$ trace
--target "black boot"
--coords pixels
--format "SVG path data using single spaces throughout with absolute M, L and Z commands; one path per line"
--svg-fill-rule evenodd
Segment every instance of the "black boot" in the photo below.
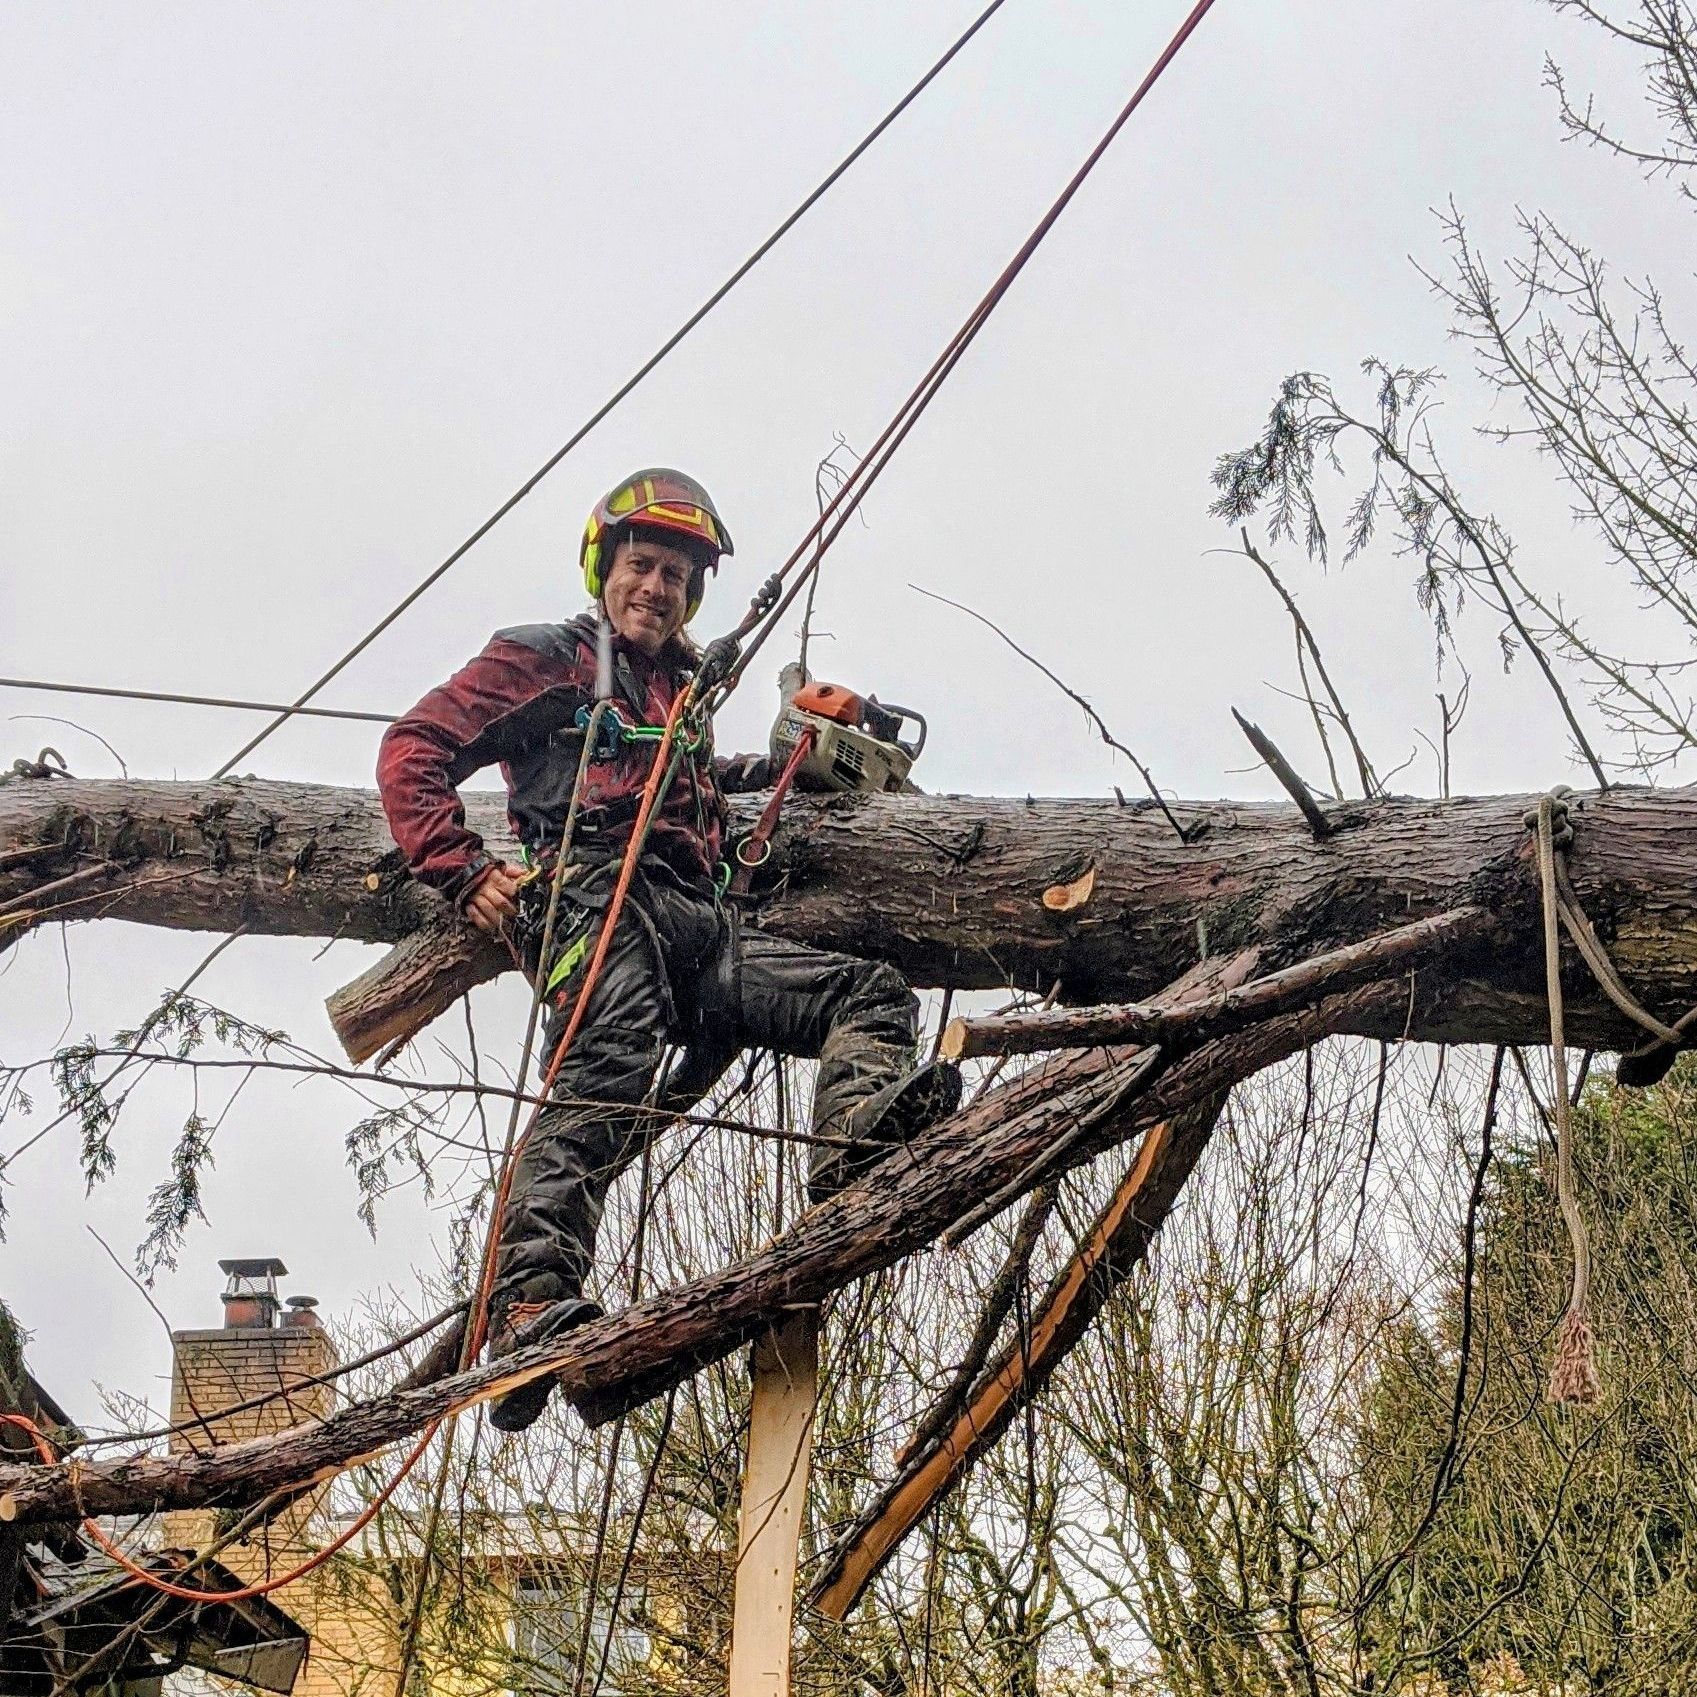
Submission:
M 952 1062 L 937 1060 L 926 1063 L 874 1093 L 851 1112 L 846 1129 L 856 1148 L 841 1151 L 840 1179 L 833 1189 L 854 1180 L 879 1162 L 892 1148 L 907 1142 L 958 1109 L 963 1088 L 959 1068 Z
M 550 1341 L 604 1315 L 601 1306 L 581 1296 L 547 1299 L 525 1300 L 523 1291 L 495 1299 L 486 1357 L 492 1361 L 534 1344 Z M 558 1379 L 552 1374 L 542 1374 L 492 1401 L 489 1420 L 498 1431 L 517 1432 L 529 1428 L 543 1411 Z

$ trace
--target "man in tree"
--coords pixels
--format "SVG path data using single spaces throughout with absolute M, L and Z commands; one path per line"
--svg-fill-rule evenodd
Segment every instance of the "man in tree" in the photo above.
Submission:
M 482 931 L 504 939 L 541 983 L 550 1011 L 543 1054 L 552 1057 L 579 998 L 654 759 L 655 739 L 631 733 L 662 726 L 701 658 L 684 631 L 731 540 L 704 488 L 678 472 L 656 467 L 626 478 L 589 515 L 579 554 L 594 610 L 566 622 L 502 630 L 474 660 L 405 715 L 383 736 L 377 779 L 391 829 L 416 876 L 453 899 Z M 715 761 L 705 727 L 656 806 L 614 936 L 546 1108 L 520 1157 L 502 1218 L 489 1330 L 492 1356 L 560 1334 L 601 1312 L 582 1295 L 606 1192 L 662 1117 L 645 1110 L 667 1043 L 687 1044 L 693 1077 L 711 1077 L 739 1047 L 766 1047 L 819 1060 L 812 1121 L 817 1132 L 874 1149 L 913 1134 L 958 1104 L 959 1073 L 938 1064 L 912 1070 L 918 1003 L 895 968 L 785 942 L 745 924 L 720 898 L 726 789 L 759 786 L 764 760 Z M 527 865 L 494 860 L 468 826 L 455 786 L 497 761 L 508 786 L 510 820 Z M 614 739 L 590 748 L 550 956 L 540 959 L 545 909 L 594 702 L 605 693 L 617 711 Z M 504 1431 L 527 1428 L 543 1409 L 554 1381 L 543 1376 L 494 1403 L 492 1421 Z M 815 1200 L 844 1184 L 865 1158 L 824 1142 L 814 1147 L 809 1190 Z

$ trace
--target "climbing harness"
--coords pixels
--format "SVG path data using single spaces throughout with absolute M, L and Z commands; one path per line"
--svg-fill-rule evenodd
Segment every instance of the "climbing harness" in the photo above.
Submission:
M 629 721 L 612 702 L 597 703 L 603 712 L 592 730 L 592 709 L 587 705 L 578 709 L 574 727 L 585 735 L 591 761 L 613 761 L 630 745 L 666 741 L 666 727 Z M 694 712 L 688 724 L 678 729 L 671 739 L 671 746 L 684 756 L 693 757 L 709 746 L 705 717 Z

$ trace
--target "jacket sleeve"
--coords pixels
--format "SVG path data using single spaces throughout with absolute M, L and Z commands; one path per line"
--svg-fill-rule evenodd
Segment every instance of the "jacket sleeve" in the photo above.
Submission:
M 378 752 L 377 783 L 390 828 L 415 877 L 457 900 L 465 896 L 489 862 L 480 837 L 467 827 L 457 786 L 480 769 L 510 756 L 530 739 L 570 720 L 579 698 L 587 698 L 593 679 L 582 676 L 582 668 L 503 633 L 444 684 L 430 692 L 385 732 Z

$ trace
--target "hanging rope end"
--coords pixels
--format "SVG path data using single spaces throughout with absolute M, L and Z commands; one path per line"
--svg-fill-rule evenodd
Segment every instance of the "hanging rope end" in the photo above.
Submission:
M 1581 1309 L 1570 1307 L 1562 1322 L 1547 1387 L 1547 1398 L 1552 1403 L 1588 1407 L 1597 1403 L 1602 1390 L 1595 1360 L 1593 1330 Z

